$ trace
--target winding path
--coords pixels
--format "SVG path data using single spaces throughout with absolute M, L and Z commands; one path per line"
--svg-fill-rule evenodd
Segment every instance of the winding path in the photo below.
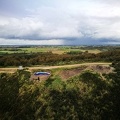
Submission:
M 35 67 L 34 66 L 32 67 L 26 67 L 30 70 L 29 71 L 40 69 L 49 69 L 62 68 L 69 68 L 82 66 L 87 65 L 85 66 L 97 65 L 101 65 L 108 66 L 112 64 L 110 63 L 105 63 L 95 62 L 93 63 L 84 63 L 78 64 L 68 65 L 54 66 L 43 66 L 37 67 L 39 66 Z M 14 73 L 18 68 L 17 67 L 15 68 L 0 68 L 0 74 L 1 72 Z

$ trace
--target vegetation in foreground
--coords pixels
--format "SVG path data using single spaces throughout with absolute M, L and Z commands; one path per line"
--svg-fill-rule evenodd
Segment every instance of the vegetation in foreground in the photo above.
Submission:
M 76 76 L 71 78 L 66 81 L 62 81 L 59 76 L 54 76 L 50 77 L 47 81 L 41 82 L 35 82 L 29 81 L 30 73 L 26 71 L 19 71 L 13 74 L 8 74 L 2 73 L 0 76 L 0 104 L 1 102 L 0 109 L 0 119 L 5 120 L 59 120 L 81 120 L 79 119 L 88 120 L 86 119 L 93 120 L 98 120 L 103 119 L 108 120 L 106 119 L 116 120 L 120 119 L 119 115 L 120 111 L 120 103 L 119 105 L 120 97 L 120 62 L 116 62 L 112 65 L 115 69 L 114 73 L 110 73 L 109 75 L 105 75 L 103 76 L 107 79 L 103 80 L 99 74 L 90 72 L 88 71 Z

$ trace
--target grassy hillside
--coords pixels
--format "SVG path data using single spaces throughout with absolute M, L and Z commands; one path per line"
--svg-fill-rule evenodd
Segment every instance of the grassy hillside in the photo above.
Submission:
M 66 78 L 66 80 L 63 80 L 60 73 L 65 71 L 66 70 L 64 69 L 54 69 L 51 71 L 52 75 L 51 76 L 48 80 L 40 82 L 38 81 L 29 81 L 30 75 L 31 74 L 27 71 L 17 71 L 16 73 L 12 74 L 6 74 L 4 73 L 0 74 L 0 104 L 1 102 L 0 111 L 0 119 L 5 120 L 7 119 L 12 120 L 46 120 L 51 119 L 49 120 L 55 119 L 64 120 L 68 120 L 73 119 L 71 120 L 87 119 L 91 120 L 108 119 L 114 120 L 119 118 L 119 109 L 117 108 L 120 108 L 119 101 L 119 93 L 120 89 L 119 78 L 119 72 L 120 64 L 115 64 L 114 62 L 113 66 L 115 69 L 116 73 L 103 74 L 104 78 L 105 79 L 102 78 L 100 74 L 95 72 L 89 71 L 77 73 L 77 74 L 71 77 Z M 73 72 L 75 68 L 73 69 L 65 69 L 69 71 L 71 74 L 71 70 Z

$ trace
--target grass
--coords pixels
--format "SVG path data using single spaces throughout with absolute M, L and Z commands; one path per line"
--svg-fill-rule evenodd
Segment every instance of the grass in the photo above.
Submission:
M 22 50 L 28 52 L 26 53 L 31 53 L 31 52 L 35 53 L 40 52 L 50 52 L 58 54 L 61 54 L 72 51 L 77 52 L 85 52 L 86 50 L 80 49 L 75 49 L 74 47 L 74 49 L 67 47 L 68 48 L 61 47 L 55 48 L 57 47 L 46 47 L 44 48 L 22 48 Z M 96 53 L 94 54 L 99 53 L 101 52 L 101 51 L 97 49 L 92 50 L 92 49 L 88 50 L 87 51 L 90 53 Z
M 12 51 L 11 49 L 13 48 L 9 49 L 11 48 L 6 48 L 6 50 L 2 49 L 0 49 L 0 54 L 6 54 L 21 53 L 32 53 L 47 52 L 51 52 L 55 54 L 63 54 L 68 52 L 72 52 L 70 51 L 75 52 L 83 52 L 88 51 L 90 53 L 95 53 L 96 54 L 102 52 L 100 50 L 96 49 L 84 49 L 86 48 L 82 49 L 82 47 L 77 48 L 77 47 L 72 48 L 71 46 L 56 46 L 58 47 L 54 46 L 42 46 L 44 47 L 41 46 L 39 47 L 32 47 L 26 48 L 28 47 L 24 48 L 16 48 L 17 50 L 16 51 L 14 50 Z

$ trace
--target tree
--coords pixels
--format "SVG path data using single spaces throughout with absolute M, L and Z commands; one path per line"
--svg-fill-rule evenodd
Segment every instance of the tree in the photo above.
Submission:
M 120 114 L 119 116 L 120 110 L 120 62 L 116 62 L 118 61 L 114 62 L 112 65 L 114 68 L 114 73 L 111 73 L 109 76 L 110 79 L 112 79 L 112 86 L 110 90 L 110 94 L 111 92 L 110 96 L 111 94 L 110 99 L 110 100 L 112 104 L 111 107 L 112 111 L 111 118 L 116 120 L 120 119 Z

